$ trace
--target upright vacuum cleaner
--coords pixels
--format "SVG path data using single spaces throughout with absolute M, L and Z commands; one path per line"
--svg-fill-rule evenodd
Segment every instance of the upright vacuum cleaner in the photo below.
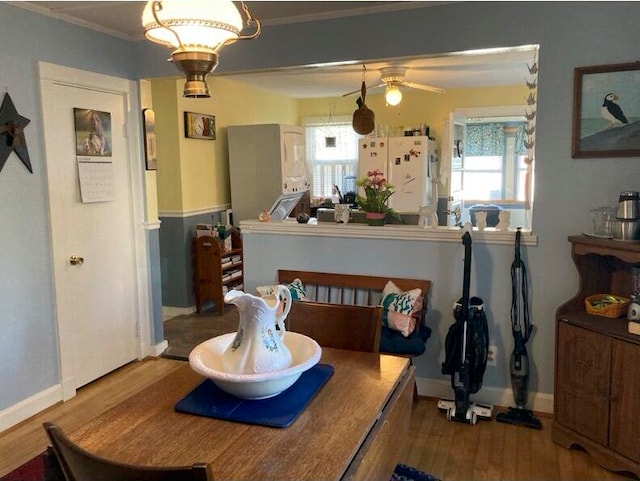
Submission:
M 514 349 L 510 359 L 510 368 L 512 387 L 516 408 L 509 408 L 507 412 L 499 413 L 496 417 L 496 421 L 538 429 L 542 428 L 540 421 L 533 415 L 532 411 L 526 409 L 528 390 L 529 364 L 526 345 L 533 329 L 530 319 L 528 301 L 528 283 L 526 267 L 521 258 L 520 248 L 521 230 L 517 228 L 515 240 L 515 259 L 511 266 L 512 288 L 511 322 L 514 341 Z
M 482 299 L 470 296 L 471 247 L 472 241 L 468 231 L 463 234 L 462 242 L 465 248 L 463 287 L 463 295 L 454 306 L 454 315 L 456 322 L 450 327 L 445 340 L 446 358 L 442 365 L 442 373 L 451 375 L 451 383 L 454 393 L 455 399 L 441 399 L 438 403 L 438 408 L 447 413 L 447 419 L 475 425 L 478 418 L 491 418 L 493 409 L 492 405 L 475 404 L 470 401 L 470 395 L 478 392 L 482 385 L 482 380 L 486 367 L 489 343 L 487 322 Z

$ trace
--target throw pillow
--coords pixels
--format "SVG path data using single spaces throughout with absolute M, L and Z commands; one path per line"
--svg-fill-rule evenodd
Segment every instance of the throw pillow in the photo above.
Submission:
M 420 310 L 422 303 L 422 291 L 418 288 L 405 292 L 401 291 L 392 281 L 388 281 L 382 293 L 381 302 L 383 309 L 382 321 L 383 325 L 400 332 L 404 337 L 408 337 L 415 329 L 416 320 L 413 316 L 414 313 Z
M 307 301 L 308 299 L 301 280 L 296 278 L 293 282 L 287 285 L 290 291 L 292 299 L 293 300 Z M 270 296 L 274 294 L 274 286 L 270 285 L 265 286 L 258 286 L 256 289 L 259 295 L 263 297 Z
M 304 289 L 304 285 L 300 279 L 296 278 L 288 286 L 291 293 L 293 300 L 308 301 L 308 297 Z

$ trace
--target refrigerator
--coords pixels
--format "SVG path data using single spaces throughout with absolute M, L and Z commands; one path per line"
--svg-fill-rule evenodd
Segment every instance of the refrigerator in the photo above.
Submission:
M 310 176 L 306 161 L 305 131 L 303 127 L 279 124 L 258 124 L 254 125 L 228 126 L 229 169 L 230 173 L 231 205 L 234 225 L 238 227 L 240 220 L 257 219 L 261 211 L 270 209 L 280 195 L 308 192 L 310 184 Z M 304 195 L 307 204 L 305 210 L 309 209 L 308 195 Z
M 359 139 L 358 178 L 366 177 L 368 171 L 381 170 L 387 179 L 394 187 L 395 193 L 389 198 L 389 206 L 400 213 L 417 213 L 421 206 L 429 206 L 438 200 L 433 199 L 437 163 L 437 143 L 426 136 L 406 136 L 404 137 L 373 137 Z M 359 195 L 365 195 L 361 187 Z

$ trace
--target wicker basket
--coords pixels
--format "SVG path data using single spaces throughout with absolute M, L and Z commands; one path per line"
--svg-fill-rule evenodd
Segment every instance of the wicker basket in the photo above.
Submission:
M 629 303 L 629 299 L 623 297 L 610 294 L 596 294 L 586 297 L 585 302 L 586 312 L 591 314 L 611 318 L 618 318 L 626 315 Z M 616 299 L 613 303 L 611 298 Z M 607 299 L 611 302 L 606 302 Z

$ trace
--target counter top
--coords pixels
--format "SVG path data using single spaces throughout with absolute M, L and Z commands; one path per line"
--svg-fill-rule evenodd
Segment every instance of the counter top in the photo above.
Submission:
M 357 223 L 340 224 L 331 222 L 319 222 L 315 224 L 300 224 L 292 218 L 281 221 L 261 222 L 257 220 L 247 220 L 239 222 L 241 234 L 291 235 L 304 236 L 378 239 L 422 241 L 427 242 L 442 242 L 457 243 L 461 242 L 461 229 L 454 227 L 423 228 L 416 225 L 389 224 L 378 227 Z M 488 228 L 483 231 L 473 230 L 472 235 L 474 242 L 486 244 L 507 245 L 513 245 L 515 241 L 515 230 L 503 231 L 498 231 L 493 228 Z M 537 236 L 528 230 L 522 230 L 521 245 L 537 246 Z

